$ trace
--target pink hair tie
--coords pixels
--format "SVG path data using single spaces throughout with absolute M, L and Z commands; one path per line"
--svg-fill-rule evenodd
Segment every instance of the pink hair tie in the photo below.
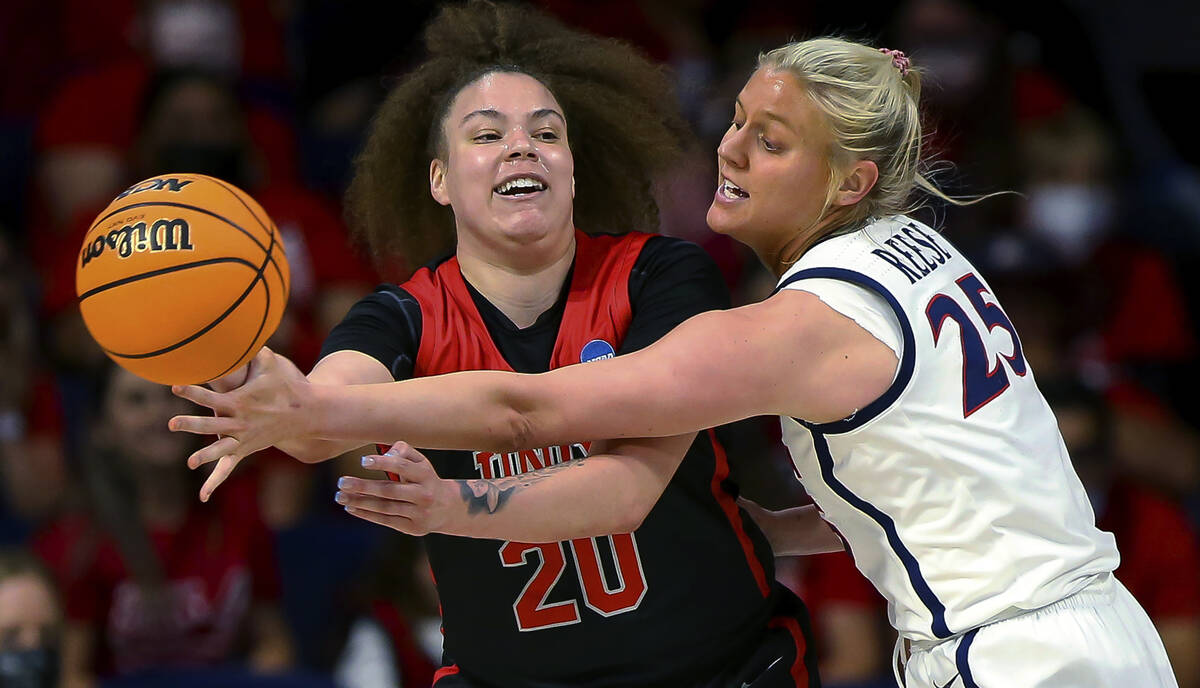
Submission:
M 910 69 L 911 63 L 909 58 L 902 51 L 883 48 L 880 48 L 879 51 L 891 57 L 893 66 L 899 70 L 901 77 L 905 77 Z

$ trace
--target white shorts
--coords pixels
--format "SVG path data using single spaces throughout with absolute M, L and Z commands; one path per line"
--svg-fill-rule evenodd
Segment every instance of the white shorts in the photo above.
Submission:
M 1112 574 L 1102 574 L 1081 591 L 1054 604 L 981 627 L 951 639 L 933 645 L 915 644 L 904 670 L 906 688 L 1175 688 L 1177 684 L 1159 635 L 1141 606 Z

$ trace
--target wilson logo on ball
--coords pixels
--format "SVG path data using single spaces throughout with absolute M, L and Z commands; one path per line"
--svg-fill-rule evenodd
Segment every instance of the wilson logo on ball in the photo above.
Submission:
M 159 175 L 134 184 L 97 215 L 81 248 L 74 283 L 84 324 L 107 356 L 132 373 L 162 384 L 195 384 L 223 377 L 251 359 L 278 327 L 288 301 L 290 274 L 280 233 L 263 208 L 245 192 L 218 178 L 182 172 Z
M 159 219 L 149 226 L 144 222 L 128 224 L 97 237 L 93 241 L 86 245 L 81 253 L 81 267 L 87 266 L 90 261 L 100 256 L 107 250 L 116 250 L 118 258 L 125 259 L 136 253 L 150 252 L 155 253 L 166 251 L 192 251 L 194 247 L 191 241 L 189 223 L 183 219 Z

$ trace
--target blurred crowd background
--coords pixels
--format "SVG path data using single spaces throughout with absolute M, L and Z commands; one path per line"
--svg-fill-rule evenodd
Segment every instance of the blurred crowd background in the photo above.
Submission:
M 401 281 L 409 268 L 402 256 L 377 261 L 350 243 L 339 202 L 370 115 L 394 79 L 421 58 L 418 32 L 437 4 L 394 0 L 6 0 L 0 4 L 0 432 L 0 686 L 61 662 L 60 685 L 428 686 L 439 650 L 437 603 L 419 542 L 347 516 L 332 500 L 337 475 L 357 472 L 357 455 L 312 467 L 269 452 L 246 462 L 207 506 L 195 498 L 200 480 L 183 465 L 195 442 L 166 432 L 166 419 L 189 408 L 168 391 L 112 367 L 87 335 L 74 300 L 74 261 L 84 232 L 99 209 L 133 182 L 161 172 L 202 171 L 237 183 L 260 201 L 283 232 L 294 281 L 287 315 L 270 345 L 309 369 L 325 334 L 355 300 L 381 281 Z M 766 296 L 774 281 L 745 249 L 707 230 L 703 219 L 716 181 L 714 150 L 757 53 L 794 38 L 834 33 L 904 50 L 923 71 L 928 150 L 940 161 L 940 184 L 954 195 L 1015 191 L 965 208 L 931 207 L 924 215 L 982 269 L 1021 335 L 1024 352 L 1055 411 L 1102 528 L 1115 532 L 1123 559 L 1118 575 L 1147 609 L 1163 635 L 1182 686 L 1200 687 L 1200 414 L 1196 324 L 1200 319 L 1200 142 L 1187 95 L 1200 87 L 1200 10 L 1185 0 L 1093 0 L 989 3 L 946 0 L 847 3 L 690 0 L 544 0 L 534 3 L 573 26 L 629 41 L 674 70 L 678 103 L 695 131 L 696 146 L 670 177 L 659 180 L 663 232 L 696 241 L 715 257 L 739 304 Z M 892 640 L 883 604 L 844 553 L 779 561 L 779 578 L 802 595 L 813 614 L 826 686 L 889 686 Z M 804 499 L 770 419 L 748 425 L 743 446 L 730 449 L 748 496 L 778 508 Z

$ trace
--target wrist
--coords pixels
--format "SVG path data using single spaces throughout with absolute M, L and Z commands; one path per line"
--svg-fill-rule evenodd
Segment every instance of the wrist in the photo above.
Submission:
M 307 381 L 296 385 L 296 393 L 299 403 L 299 423 L 302 430 L 301 436 L 312 439 L 335 440 L 341 439 L 331 430 L 338 427 L 336 418 L 330 417 L 338 408 L 335 400 L 330 397 L 335 396 L 336 386 L 312 384 Z
M 753 517 L 754 521 L 767 540 L 776 548 L 778 541 L 778 517 L 775 512 L 764 509 L 760 509 Z
M 467 507 L 463 495 L 465 481 L 448 479 L 438 479 L 436 490 L 438 503 L 442 505 L 444 520 L 434 530 L 442 534 L 467 537 L 471 537 Z

